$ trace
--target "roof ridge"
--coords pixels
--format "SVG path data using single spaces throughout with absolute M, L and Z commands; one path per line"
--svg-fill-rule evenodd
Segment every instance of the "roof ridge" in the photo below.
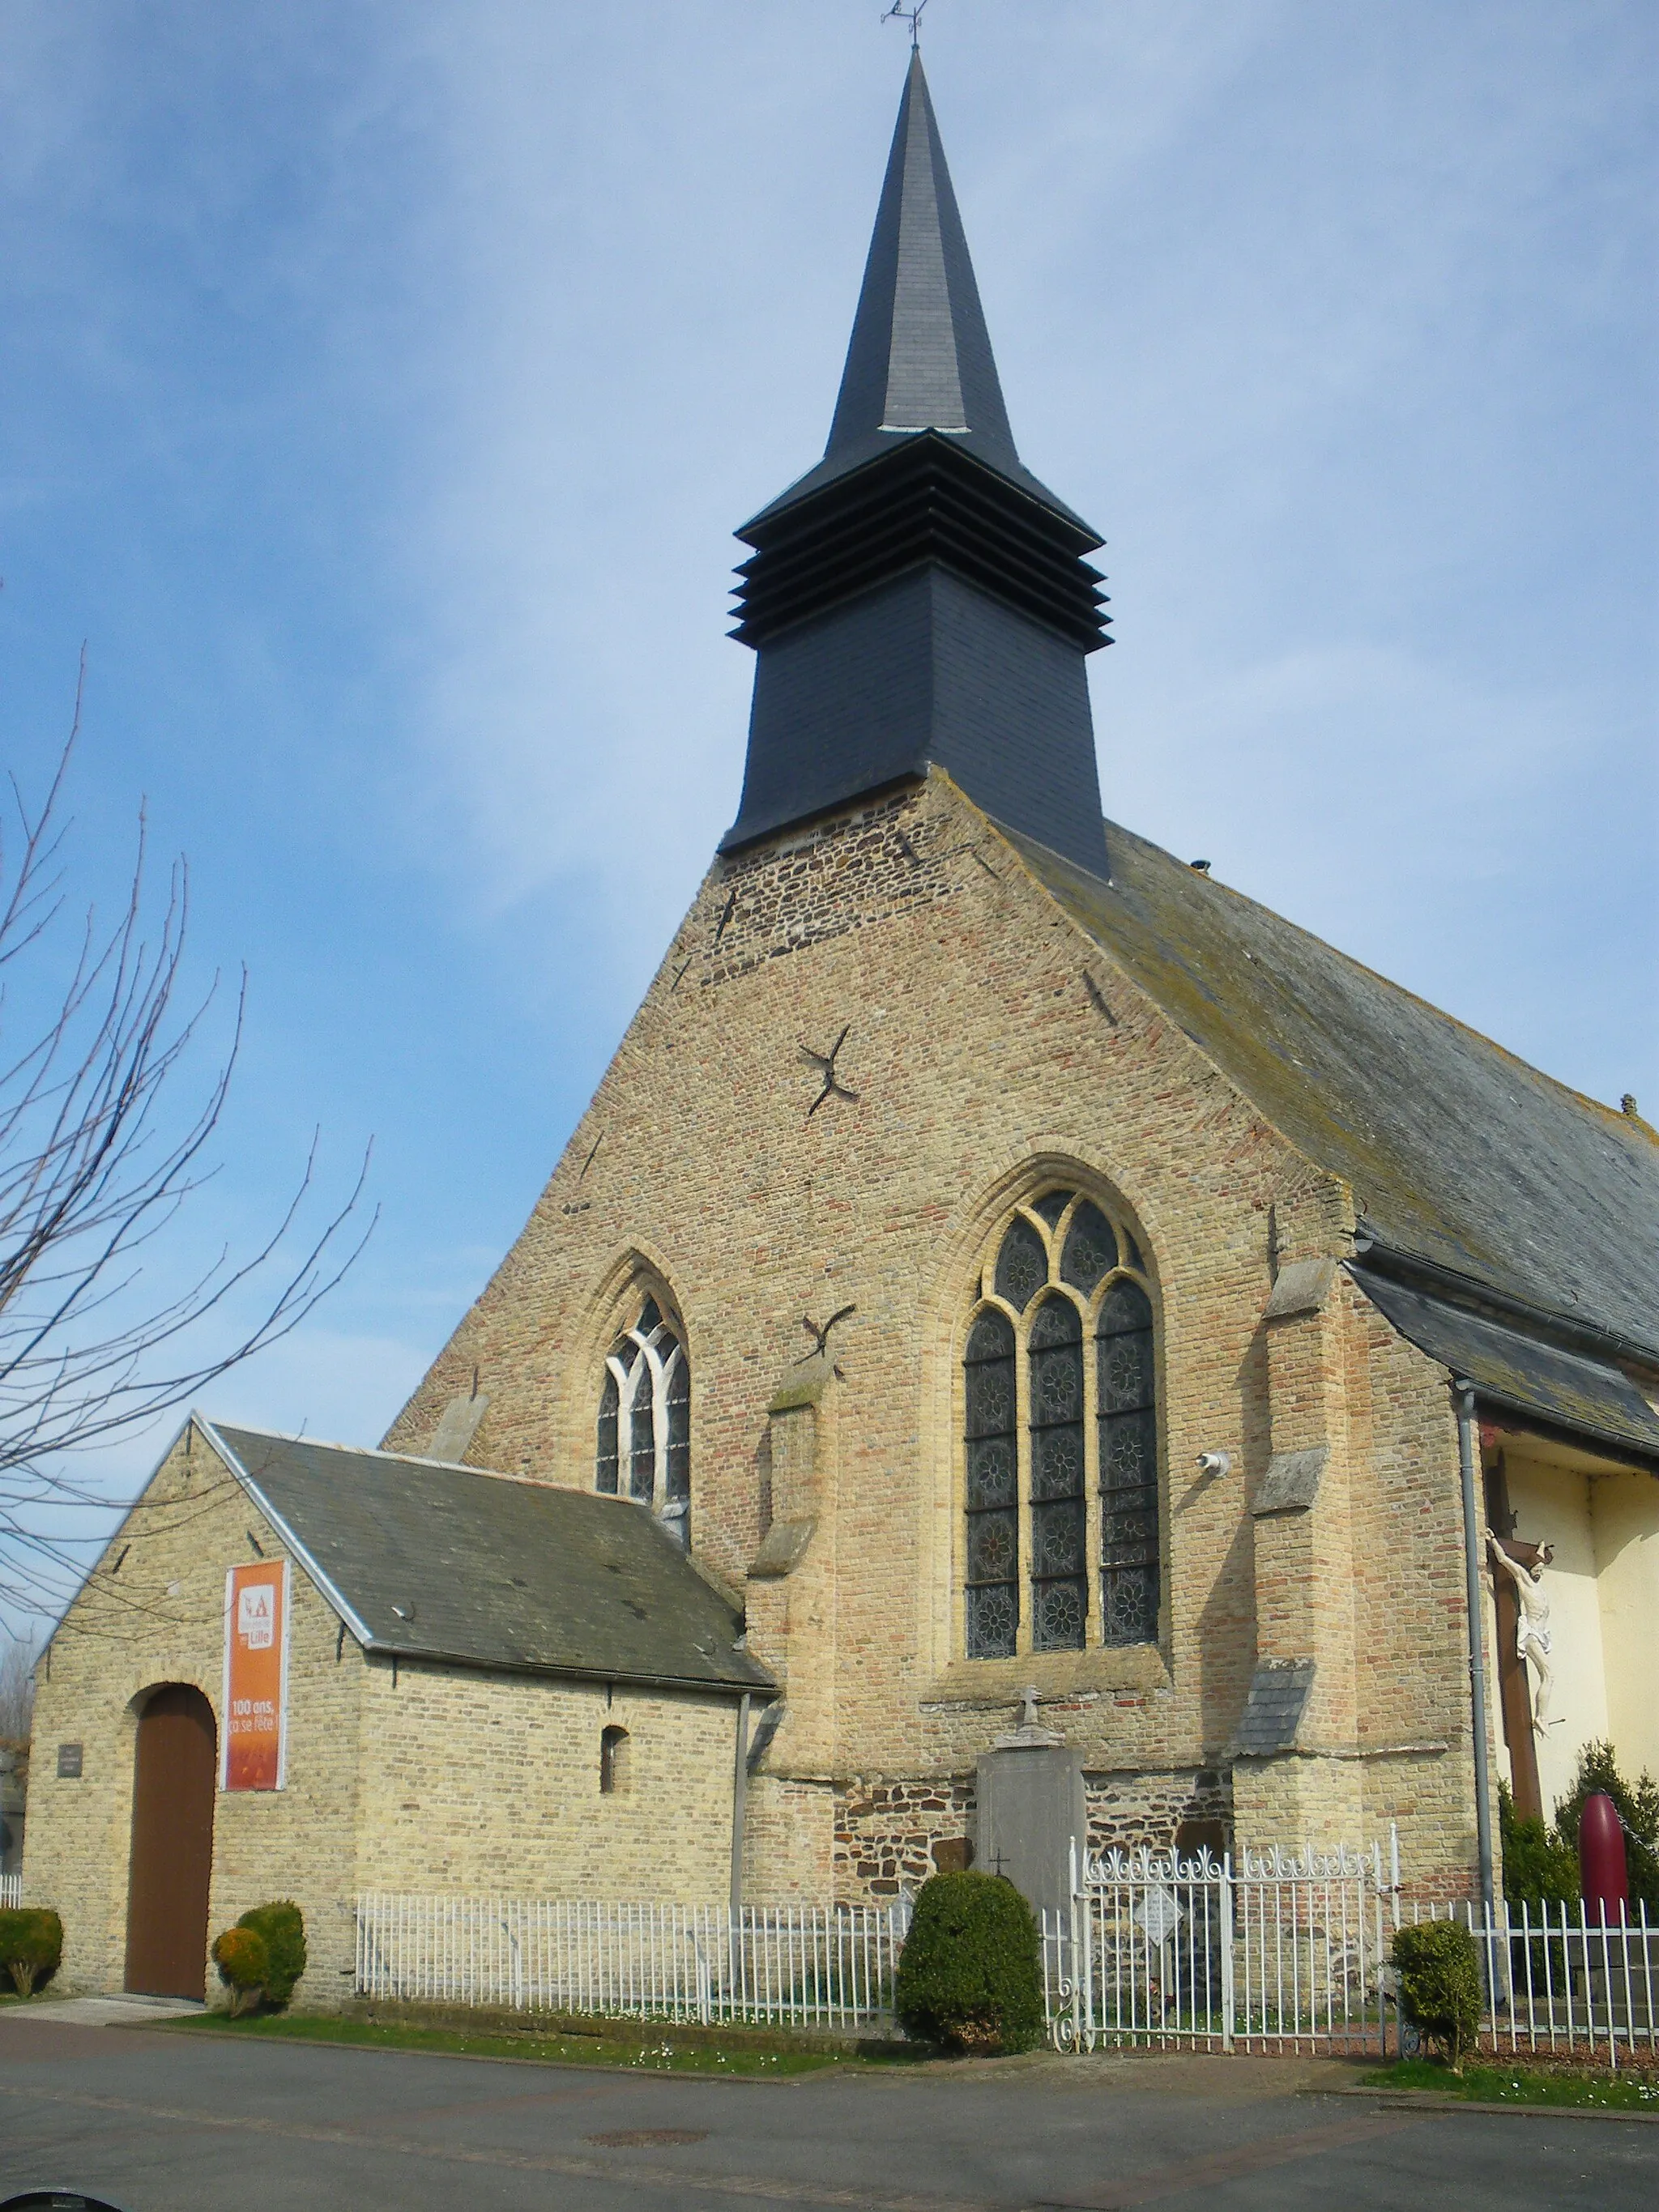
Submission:
M 228 1429 L 284 1443 L 307 1445 L 321 1449 L 455 1472 L 535 1487 L 572 1491 L 575 1494 L 603 1497 L 605 1493 L 589 1492 L 575 1486 L 559 1484 L 538 1476 L 477 1467 L 466 1462 L 441 1460 L 424 1455 L 398 1452 L 297 1432 L 273 1430 L 257 1424 L 219 1419 L 204 1414 L 194 1417 L 221 1431 Z

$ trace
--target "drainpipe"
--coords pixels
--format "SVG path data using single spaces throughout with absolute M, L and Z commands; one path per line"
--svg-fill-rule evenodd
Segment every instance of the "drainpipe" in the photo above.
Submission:
M 1467 1593 L 1468 1652 L 1474 1741 L 1478 1851 L 1481 1900 L 1489 1926 L 1494 1913 L 1494 1872 L 1491 1822 L 1482 1591 L 1478 1546 L 1474 1435 L 1475 1397 L 1474 1385 L 1465 1377 L 1454 1377 L 1453 1389 L 1456 1405 Z
M 739 1925 L 742 1907 L 744 1834 L 745 1821 L 747 1765 L 750 1694 L 744 1692 L 739 1699 L 736 1728 L 730 1881 L 730 1914 L 733 1930 Z

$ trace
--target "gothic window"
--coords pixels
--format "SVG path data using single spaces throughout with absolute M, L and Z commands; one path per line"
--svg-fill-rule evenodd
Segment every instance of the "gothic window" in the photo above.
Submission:
M 649 1505 L 683 1545 L 689 1545 L 690 1486 L 690 1377 L 684 1345 L 653 1296 L 646 1296 L 635 1323 L 617 1338 L 606 1358 L 597 1425 L 596 1486 L 602 1493 L 623 1495 Z
M 988 1257 L 963 1356 L 965 1643 L 969 1657 L 991 1657 L 1156 1640 L 1161 1582 L 1153 1318 L 1140 1253 L 1127 1229 L 1111 1221 L 1098 1202 L 1065 1188 L 1046 1191 L 1012 1214 Z

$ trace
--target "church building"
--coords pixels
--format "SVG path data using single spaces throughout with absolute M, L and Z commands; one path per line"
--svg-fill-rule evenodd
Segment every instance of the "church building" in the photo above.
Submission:
M 1589 1100 L 1103 814 L 1085 663 L 1108 640 L 1094 530 L 1020 461 L 920 58 L 905 87 L 827 448 L 820 462 L 746 525 L 736 635 L 757 658 L 746 763 L 733 822 L 530 1221 L 375 1452 L 191 1421 L 62 1625 L 40 1675 L 25 1893 L 65 1913 L 69 1975 L 90 1986 L 199 1985 L 202 1931 L 270 1895 L 299 1895 L 343 1991 L 354 1897 L 367 1889 L 828 1904 L 891 1897 L 975 1850 L 976 1765 L 1034 1691 L 1039 1722 L 1080 1756 L 1090 1844 L 1341 1845 L 1398 1834 L 1404 1880 L 1437 1898 L 1476 1893 L 1501 1780 L 1524 1810 L 1550 1810 L 1588 1741 L 1610 1740 L 1626 1771 L 1659 1771 L 1659 1140 L 1644 1120 Z M 133 1963 L 138 1881 L 159 1897 L 192 1850 L 179 1964 Z

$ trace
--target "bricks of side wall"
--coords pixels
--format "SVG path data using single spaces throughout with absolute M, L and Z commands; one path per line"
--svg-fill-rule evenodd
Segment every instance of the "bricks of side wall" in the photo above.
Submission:
M 362 1705 L 366 1762 L 355 1880 L 359 1889 L 710 1905 L 725 1902 L 729 1889 L 736 1720 L 735 1700 L 404 1664 L 377 1660 L 368 1668 Z M 617 1794 L 600 1794 L 600 1737 L 608 1726 L 628 1731 Z

